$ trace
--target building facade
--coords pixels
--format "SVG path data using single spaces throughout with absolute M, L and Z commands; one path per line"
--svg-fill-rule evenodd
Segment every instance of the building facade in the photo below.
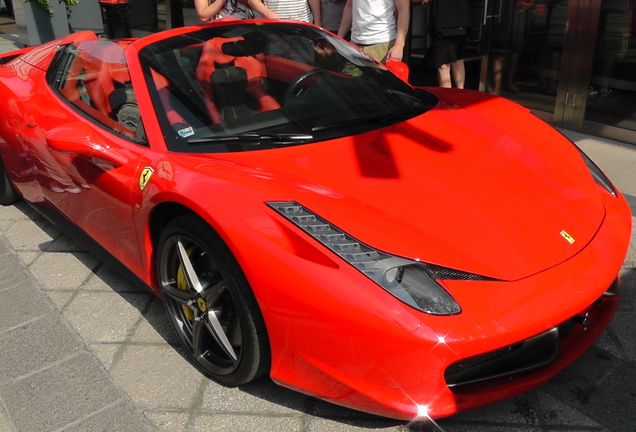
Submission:
M 498 94 L 528 107 L 537 115 L 553 125 L 636 144 L 636 39 L 635 0 L 473 0 L 473 25 L 470 32 L 466 61 L 467 77 L 467 88 Z M 417 84 L 434 85 L 435 81 L 422 65 L 426 55 L 428 11 L 426 6 L 413 2 L 410 61 L 413 72 L 412 77 Z

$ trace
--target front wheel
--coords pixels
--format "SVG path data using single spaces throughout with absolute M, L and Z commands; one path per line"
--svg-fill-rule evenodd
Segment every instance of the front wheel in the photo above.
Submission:
M 268 372 L 270 363 L 269 345 L 266 330 L 261 313 L 247 280 L 239 265 L 225 244 L 215 231 L 201 219 L 193 215 L 186 215 L 178 218 L 167 225 L 160 237 L 157 258 L 157 272 L 163 301 L 170 319 L 181 341 L 199 369 L 207 376 L 223 385 L 238 386 L 251 381 Z

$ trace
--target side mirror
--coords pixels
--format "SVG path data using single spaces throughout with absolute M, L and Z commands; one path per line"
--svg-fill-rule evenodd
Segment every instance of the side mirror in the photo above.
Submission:
M 115 167 L 123 166 L 127 161 L 126 158 L 104 143 L 102 139 L 96 135 L 90 127 L 81 123 L 58 126 L 48 131 L 46 135 L 48 146 L 53 150 L 64 153 L 77 154 L 102 160 L 111 164 Z
M 408 83 L 409 75 L 409 69 L 407 64 L 401 61 L 390 60 L 386 62 L 386 67 L 397 76 L 404 81 Z

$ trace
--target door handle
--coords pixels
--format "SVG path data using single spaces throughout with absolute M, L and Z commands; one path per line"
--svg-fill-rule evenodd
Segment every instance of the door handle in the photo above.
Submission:
M 572 95 L 572 107 L 576 108 L 578 107 L 582 107 L 582 100 L 584 96 L 583 94 L 577 93 L 572 93 L 564 91 L 561 93 L 565 93 L 565 97 L 564 106 L 568 107 L 570 100 L 570 95 Z
M 565 91 L 561 92 L 565 94 L 565 97 L 564 106 L 568 106 L 570 93 Z

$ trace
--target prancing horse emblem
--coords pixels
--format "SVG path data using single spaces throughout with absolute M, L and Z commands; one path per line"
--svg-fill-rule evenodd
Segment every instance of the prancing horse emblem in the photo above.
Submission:
M 145 188 L 154 172 L 154 169 L 150 167 L 145 167 L 142 172 L 140 176 L 139 183 L 140 190 L 143 191 Z
M 564 230 L 560 232 L 560 235 L 571 244 L 575 243 L 575 239 Z

